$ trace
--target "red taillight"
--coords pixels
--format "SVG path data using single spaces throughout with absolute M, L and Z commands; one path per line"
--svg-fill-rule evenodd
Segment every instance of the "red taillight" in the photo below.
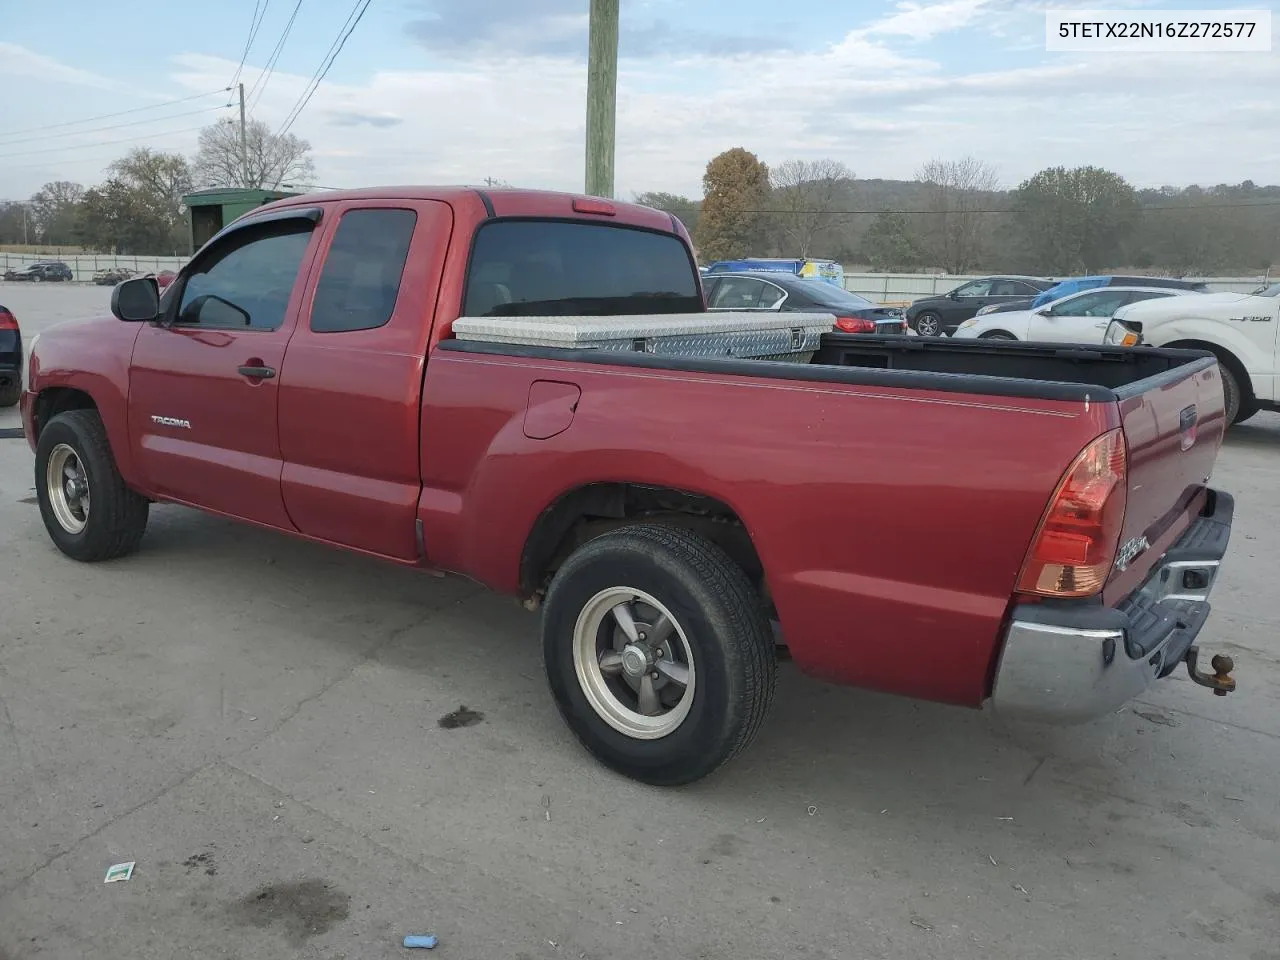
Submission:
M 1103 588 L 1114 560 L 1122 527 L 1126 503 L 1127 452 L 1122 431 L 1118 428 L 1093 440 L 1074 461 L 1059 484 L 1036 534 L 1020 575 L 1017 590 L 1022 593 L 1053 597 L 1081 597 L 1096 594 Z
M 877 330 L 875 322 L 867 319 L 856 317 L 837 317 L 835 323 L 836 329 L 842 332 L 851 333 L 873 333 Z
M 19 330 L 17 321 L 13 314 L 6 309 L 0 307 L 0 330 Z

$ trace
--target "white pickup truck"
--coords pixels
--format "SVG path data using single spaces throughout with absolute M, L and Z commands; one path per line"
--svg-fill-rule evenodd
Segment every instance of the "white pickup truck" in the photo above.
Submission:
M 1139 334 L 1143 345 L 1209 350 L 1219 358 L 1229 423 L 1240 423 L 1262 410 L 1280 410 L 1280 395 L 1276 389 L 1280 376 L 1280 361 L 1277 356 L 1280 321 L 1280 283 L 1270 283 L 1248 294 L 1216 293 L 1144 301 L 1119 308 L 1105 340 L 1119 344 L 1126 335 Z

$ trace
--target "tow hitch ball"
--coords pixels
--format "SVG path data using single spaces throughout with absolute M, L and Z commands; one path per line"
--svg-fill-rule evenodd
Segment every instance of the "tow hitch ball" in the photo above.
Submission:
M 1220 654 L 1214 655 L 1211 660 L 1212 674 L 1197 670 L 1199 650 L 1197 646 L 1193 645 L 1188 648 L 1185 657 L 1188 673 L 1195 683 L 1212 689 L 1215 696 L 1224 696 L 1236 690 L 1236 680 L 1230 675 L 1234 668 L 1234 663 L 1231 657 Z

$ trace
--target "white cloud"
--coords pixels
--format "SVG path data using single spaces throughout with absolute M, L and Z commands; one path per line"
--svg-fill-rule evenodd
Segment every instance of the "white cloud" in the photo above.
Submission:
M 943 3 L 903 5 L 876 23 L 845 34 L 818 51 L 772 50 L 757 56 L 691 54 L 686 46 L 661 58 L 624 60 L 619 80 L 617 179 L 620 196 L 651 188 L 696 195 L 707 159 L 730 146 L 745 146 L 770 162 L 831 156 L 865 177 L 908 178 L 929 157 L 973 154 L 995 164 L 1010 185 L 1046 166 L 1092 163 L 1116 170 L 1138 185 L 1252 180 L 1273 183 L 1280 153 L 1280 103 L 1264 92 L 1280 89 L 1280 58 L 1270 55 L 1058 55 L 1014 53 L 1011 42 L 993 42 L 962 66 L 930 60 L 911 41 L 967 26 L 1008 29 L 1019 14 L 1017 0 L 947 0 Z M 478 182 L 489 176 L 527 186 L 579 190 L 583 177 L 585 68 L 569 55 L 487 55 L 473 60 L 435 59 L 430 69 L 375 71 L 360 83 L 323 83 L 292 131 L 312 141 L 320 184 L 346 186 L 416 182 Z M 224 59 L 181 53 L 171 60 L 176 95 L 219 88 L 236 65 Z M 309 78 L 276 71 L 254 113 L 274 127 L 283 121 Z M 40 58 L 43 75 L 79 77 L 83 71 Z M 5 164 L 29 162 L 0 160 L 0 195 L 20 195 Z M 15 85 L 8 95 L 39 94 L 39 82 Z M 26 56 L 6 58 L 33 67 L 37 55 L 15 48 Z M 251 86 L 257 71 L 247 68 L 244 79 Z
M 66 64 L 13 43 L 0 41 L 0 75 L 4 75 L 38 81 L 43 84 L 58 83 L 98 89 L 135 96 L 154 96 L 130 84 L 124 83 Z
M 903 2 L 897 4 L 897 12 L 872 24 L 864 31 L 869 35 L 898 36 L 916 40 L 927 40 L 941 34 L 957 30 L 974 23 L 990 4 L 990 0 L 947 0 L 941 3 L 927 4 Z

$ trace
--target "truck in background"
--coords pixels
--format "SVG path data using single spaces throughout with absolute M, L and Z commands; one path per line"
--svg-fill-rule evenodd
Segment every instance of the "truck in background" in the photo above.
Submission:
M 766 258 L 747 258 L 743 259 L 718 261 L 707 266 L 706 274 L 741 272 L 777 272 L 789 274 L 807 279 L 823 280 L 845 289 L 845 273 L 842 265 L 832 260 L 804 258 L 792 259 Z

